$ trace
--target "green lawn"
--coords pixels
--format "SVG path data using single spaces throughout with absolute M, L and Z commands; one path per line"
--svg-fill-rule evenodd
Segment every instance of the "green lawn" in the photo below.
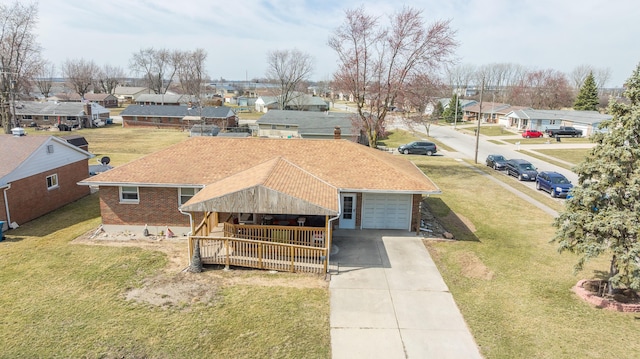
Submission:
M 534 151 L 539 152 L 549 156 L 554 157 L 573 164 L 576 165 L 585 160 L 586 157 L 590 150 L 591 149 L 540 149 Z
M 632 339 L 638 331 L 638 314 L 620 313 L 597 309 L 582 301 L 569 290 L 580 278 L 600 277 L 609 269 L 605 259 L 590 263 L 585 270 L 576 276 L 572 274 L 575 257 L 569 254 L 558 255 L 555 244 L 548 243 L 554 233 L 550 216 L 452 159 L 437 157 L 427 159 L 416 157 L 415 161 L 442 190 L 442 195 L 429 197 L 428 203 L 448 228 L 463 241 L 426 243 L 481 349 L 485 358 L 640 358 L 640 342 Z M 450 215 L 453 210 L 459 216 L 455 217 Z
M 169 260 L 164 253 L 132 247 L 116 247 L 73 244 L 71 240 L 97 227 L 100 222 L 98 196 L 92 195 L 51 214 L 26 224 L 8 233 L 6 241 L 0 242 L 0 315 L 1 358 L 330 358 L 330 350 L 328 289 L 321 278 L 302 278 L 296 274 L 247 271 L 212 271 L 196 274 L 164 271 Z M 160 275 L 183 284 L 198 280 L 209 281 L 204 288 L 216 292 L 212 298 L 196 297 L 181 304 L 159 306 L 127 300 L 125 295 L 129 289 L 143 287 L 144 283 Z M 314 287 L 290 285 L 300 280 L 321 282 Z

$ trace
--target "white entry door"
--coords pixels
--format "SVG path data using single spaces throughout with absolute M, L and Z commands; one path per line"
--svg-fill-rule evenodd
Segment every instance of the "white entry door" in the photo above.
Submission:
M 339 222 L 339 228 L 346 229 L 355 229 L 356 207 L 356 194 L 350 194 L 341 194 L 341 203 L 342 213 Z

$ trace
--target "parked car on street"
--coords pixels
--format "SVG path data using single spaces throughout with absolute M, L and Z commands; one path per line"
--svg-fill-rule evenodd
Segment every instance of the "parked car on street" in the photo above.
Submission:
M 544 136 L 544 133 L 538 130 L 532 129 L 527 129 L 522 133 L 522 137 L 527 138 L 539 138 Z
M 507 161 L 505 167 L 508 175 L 516 177 L 521 181 L 527 180 L 528 181 L 535 181 L 538 173 L 534 165 L 529 162 L 523 159 L 512 159 Z
M 563 175 L 557 172 L 549 171 L 542 171 L 537 175 L 536 180 L 536 189 L 545 191 L 550 193 L 551 197 L 567 197 L 570 191 L 573 186 L 569 180 Z
M 507 160 L 504 156 L 497 154 L 491 154 L 487 156 L 486 161 L 486 165 L 496 170 L 504 170 Z
M 435 143 L 424 141 L 415 141 L 410 143 L 402 145 L 398 147 L 398 151 L 402 154 L 422 154 L 430 156 L 437 152 L 437 147 Z

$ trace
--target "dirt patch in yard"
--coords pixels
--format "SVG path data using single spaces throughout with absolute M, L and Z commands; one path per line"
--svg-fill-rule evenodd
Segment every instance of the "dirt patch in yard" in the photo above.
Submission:
M 154 235 L 146 236 L 134 234 L 129 232 L 115 233 L 108 233 L 98 230 L 92 230 L 77 238 L 72 242 L 78 244 L 123 247 L 135 247 L 163 252 L 167 255 L 168 264 L 163 270 L 152 277 L 145 279 L 142 287 L 131 289 L 124 294 L 127 299 L 159 307 L 187 309 L 191 306 L 199 303 L 206 304 L 215 304 L 219 290 L 225 286 L 240 285 L 305 288 L 328 288 L 328 283 L 322 276 L 302 273 L 283 273 L 272 271 L 237 269 L 226 271 L 220 266 L 205 266 L 203 273 L 193 273 L 185 271 L 189 262 L 186 237 L 168 238 Z
M 494 272 L 490 270 L 483 263 L 474 253 L 466 252 L 468 253 L 463 253 L 456 258 L 461 267 L 461 271 L 462 275 L 468 278 L 476 279 L 491 280 L 494 276 Z

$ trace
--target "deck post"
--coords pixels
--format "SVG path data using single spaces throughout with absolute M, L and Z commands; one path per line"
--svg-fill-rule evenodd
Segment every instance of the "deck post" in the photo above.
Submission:
M 229 270 L 230 268 L 230 261 L 229 240 L 227 239 L 225 239 L 225 249 L 226 255 L 225 262 L 225 266 L 224 270 Z

